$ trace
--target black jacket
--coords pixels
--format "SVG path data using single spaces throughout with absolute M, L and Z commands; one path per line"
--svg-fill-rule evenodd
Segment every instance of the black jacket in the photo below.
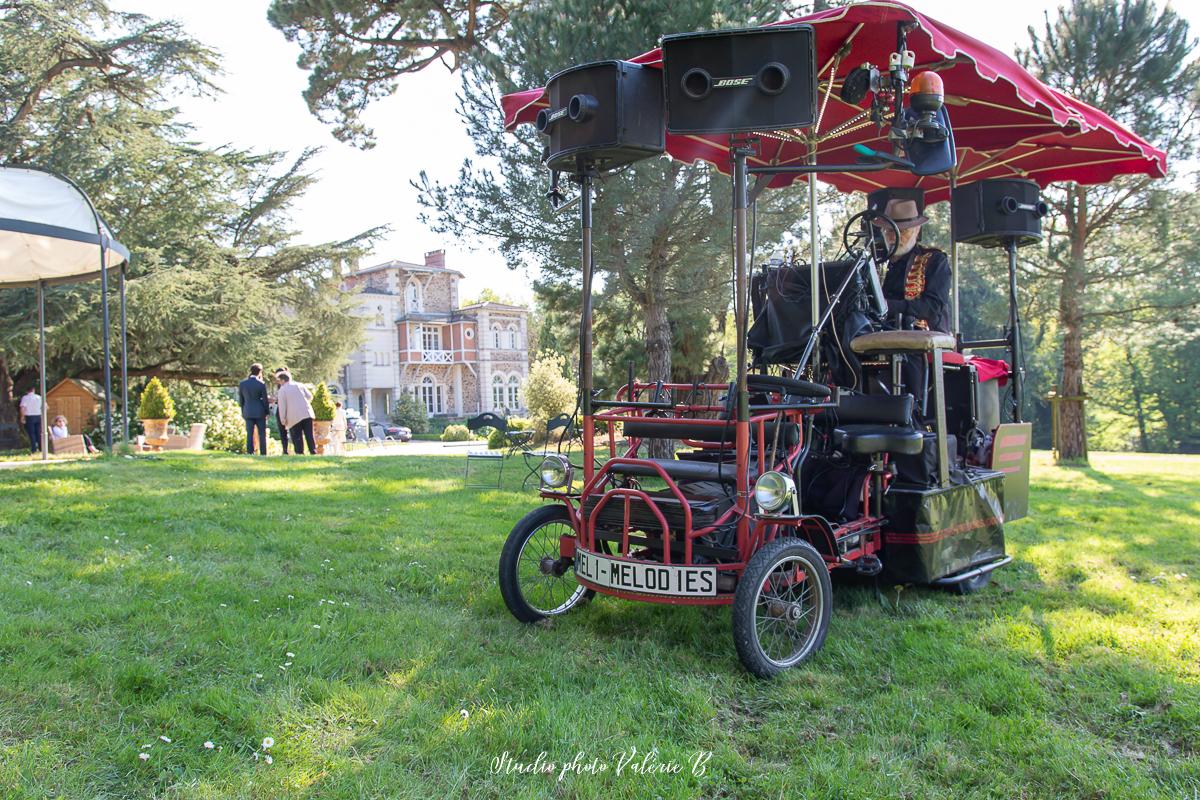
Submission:
M 950 309 L 951 269 L 948 257 L 942 251 L 917 245 L 910 253 L 899 261 L 890 264 L 883 282 L 883 293 L 888 305 L 889 319 L 898 313 L 902 315 L 902 327 L 906 329 L 913 328 L 916 320 L 927 321 L 930 330 L 951 333 Z M 925 286 L 921 296 L 911 300 L 904 300 L 907 274 L 915 258 L 926 253 L 931 254 L 925 266 Z
M 239 383 L 238 390 L 238 398 L 243 417 L 247 419 L 256 419 L 268 417 L 269 403 L 266 387 L 263 381 L 251 375 Z

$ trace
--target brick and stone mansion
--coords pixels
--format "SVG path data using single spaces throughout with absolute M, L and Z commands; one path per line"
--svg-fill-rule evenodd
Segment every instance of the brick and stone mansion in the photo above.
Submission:
M 345 289 L 360 289 L 358 312 L 364 319 L 365 337 L 363 346 L 351 354 L 342 374 L 342 387 L 350 407 L 363 412 L 369 404 L 372 419 L 385 418 L 402 391 L 415 395 L 430 415 L 462 417 L 490 410 L 509 415 L 525 410 L 520 384 L 528 374 L 527 308 L 488 301 L 460 307 L 458 284 L 464 274 L 445 266 L 445 252 L 438 250 L 425 254 L 423 265 L 396 260 L 351 272 L 342 283 Z

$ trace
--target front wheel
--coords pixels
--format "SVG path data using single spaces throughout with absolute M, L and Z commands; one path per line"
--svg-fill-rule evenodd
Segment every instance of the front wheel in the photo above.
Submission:
M 832 605 L 832 590 L 829 572 L 823 558 L 809 543 L 790 537 L 781 537 L 763 546 L 750 560 L 738 584 L 732 609 L 733 638 L 740 659 L 748 671 L 761 678 L 769 678 L 807 659 L 821 648 L 827 633 Z
M 594 592 L 576 581 L 571 560 L 560 557 L 560 536 L 565 535 L 575 536 L 575 532 L 567 507 L 556 504 L 543 506 L 529 513 L 514 526 L 503 547 L 499 564 L 499 586 L 508 610 L 521 622 L 530 623 L 552 616 L 564 614 L 594 596 Z

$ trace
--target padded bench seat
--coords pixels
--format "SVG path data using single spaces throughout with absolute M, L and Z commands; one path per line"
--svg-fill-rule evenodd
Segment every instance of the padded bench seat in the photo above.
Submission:
M 737 472 L 735 464 L 731 462 L 722 463 L 686 460 L 647 458 L 639 460 L 657 464 L 673 479 L 691 481 L 708 481 L 735 482 Z M 659 477 L 659 472 L 648 464 L 616 464 L 611 467 L 612 472 L 628 475 Z M 751 481 L 756 470 L 756 463 L 751 464 Z
M 834 444 L 842 451 L 850 454 L 867 455 L 884 452 L 909 455 L 919 454 L 923 448 L 923 434 L 917 430 L 888 425 L 868 424 L 853 424 L 840 427 L 834 430 Z

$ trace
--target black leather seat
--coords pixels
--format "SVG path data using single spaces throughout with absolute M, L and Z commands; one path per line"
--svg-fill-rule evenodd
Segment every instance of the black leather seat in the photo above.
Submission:
M 923 450 L 923 437 L 921 432 L 911 426 L 913 399 L 911 395 L 842 395 L 836 414 L 838 424 L 833 432 L 833 444 L 842 452 L 855 455 L 871 455 L 884 452 L 914 455 Z
M 690 481 L 716 481 L 732 483 L 736 481 L 737 468 L 733 462 L 722 462 L 647 458 L 638 460 L 659 465 L 672 479 Z M 660 477 L 658 472 L 648 463 L 640 464 L 617 464 L 610 467 L 614 473 L 651 477 Z M 758 465 L 754 462 L 751 466 L 751 481 L 755 476 Z
M 920 453 L 923 448 L 923 436 L 919 431 L 909 428 L 904 428 L 888 425 L 860 424 L 839 426 L 834 432 L 834 445 L 848 454 L 867 455 L 884 452 L 912 455 Z

